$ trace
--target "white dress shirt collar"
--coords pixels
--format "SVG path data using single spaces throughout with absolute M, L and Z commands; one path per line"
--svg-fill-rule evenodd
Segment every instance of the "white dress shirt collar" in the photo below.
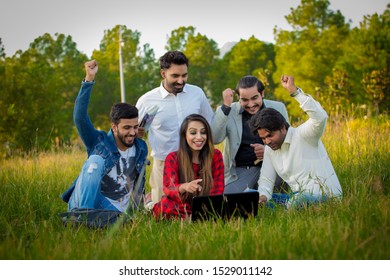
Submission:
M 284 145 L 284 143 L 289 144 L 291 143 L 293 135 L 293 132 L 294 128 L 290 126 L 287 131 L 286 134 L 286 136 L 283 143 Z
M 163 99 L 167 97 L 170 94 L 172 94 L 166 90 L 163 85 L 164 81 L 162 81 L 160 85 L 160 92 Z M 187 83 L 184 87 L 182 92 L 180 93 L 186 93 L 187 91 Z

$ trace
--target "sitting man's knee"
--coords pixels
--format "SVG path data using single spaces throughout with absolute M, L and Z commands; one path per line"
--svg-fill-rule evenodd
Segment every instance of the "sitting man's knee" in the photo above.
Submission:
M 94 173 L 94 171 L 101 170 L 103 169 L 104 164 L 104 160 L 101 156 L 97 155 L 91 155 L 86 161 L 84 164 L 84 170 L 89 174 Z

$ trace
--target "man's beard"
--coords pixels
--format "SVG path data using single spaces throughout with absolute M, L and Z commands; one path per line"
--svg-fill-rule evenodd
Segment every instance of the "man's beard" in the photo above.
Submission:
M 134 143 L 135 135 L 129 135 L 133 137 L 133 141 L 131 143 L 127 143 L 126 140 L 126 135 L 123 135 L 119 133 L 121 132 L 117 131 L 117 136 L 119 140 L 122 144 L 128 148 L 132 147 Z
M 260 105 L 256 104 L 256 105 L 249 107 L 250 106 L 245 106 L 245 109 L 248 110 L 247 113 L 251 114 L 252 115 L 256 114 L 260 109 Z M 256 111 L 252 113 L 252 112 L 249 111 L 254 109 L 255 109 Z
M 185 84 L 185 82 L 184 82 L 181 84 L 174 82 L 176 83 L 169 83 L 167 82 L 168 87 L 171 89 L 173 94 L 176 94 L 182 92 L 184 88 Z M 180 88 L 176 88 L 177 85 L 182 85 L 182 87 Z

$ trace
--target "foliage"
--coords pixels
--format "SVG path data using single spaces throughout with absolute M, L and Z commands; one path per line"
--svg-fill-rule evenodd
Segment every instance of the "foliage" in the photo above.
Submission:
M 48 34 L 36 38 L 30 45 L 29 49 L 25 52 L 19 51 L 11 58 L 7 57 L 3 62 L 1 79 L 2 91 L 0 102 L 0 109 L 3 113 L 0 126 L 0 141 L 3 145 L 2 149 L 28 150 L 34 148 L 47 148 L 58 139 L 64 141 L 69 140 L 72 130 L 72 113 L 73 103 L 79 87 L 81 71 L 80 67 L 87 58 L 78 51 L 71 37 L 56 33 L 54 37 Z
M 206 36 L 196 32 L 196 29 L 192 26 L 187 27 L 180 27 L 172 31 L 165 48 L 168 50 L 178 50 L 183 52 L 189 60 L 188 78 L 188 82 L 201 87 L 209 98 L 211 98 L 212 92 L 210 89 L 213 81 L 211 74 L 218 60 L 219 50 L 216 42 Z
M 274 60 L 275 52 L 274 54 L 273 44 L 263 42 L 259 40 L 253 36 L 246 40 L 242 40 L 234 46 L 228 54 L 224 58 L 228 59 L 228 74 L 227 81 L 231 84 L 236 85 L 241 78 L 246 75 L 252 75 L 257 76 L 259 71 L 263 69 L 267 69 L 271 71 L 275 71 Z
M 158 85 L 159 77 L 158 69 L 155 62 L 154 51 L 150 49 L 149 45 L 145 44 L 141 50 L 139 44 L 141 34 L 137 31 L 133 31 L 123 26 L 118 25 L 111 29 L 105 31 L 100 45 L 100 49 L 93 52 L 92 58 L 97 60 L 99 64 L 99 70 L 96 80 L 96 84 L 93 90 L 93 98 L 91 98 L 91 119 L 94 120 L 94 124 L 104 130 L 108 130 L 110 126 L 108 115 L 111 107 L 113 104 L 121 101 L 119 73 L 119 44 L 122 43 L 122 53 L 125 88 L 126 102 L 135 104 L 140 96 L 154 87 Z M 119 33 L 121 30 L 122 42 L 119 42 Z
M 351 89 L 349 75 L 345 72 L 336 68 L 334 68 L 332 72 L 332 76 L 327 76 L 325 79 L 325 85 L 324 89 L 317 87 L 315 90 L 316 100 L 318 100 L 334 121 L 340 117 L 351 114 L 350 109 L 349 103 L 351 99 Z
M 328 9 L 329 5 L 329 1 L 325 0 L 302 0 L 301 4 L 295 9 L 291 8 L 291 13 L 286 18 L 289 24 L 293 27 L 293 31 L 275 30 L 276 43 L 275 48 L 276 55 L 275 62 L 277 66 L 277 70 L 273 76 L 275 81 L 279 81 L 282 74 L 286 74 L 294 76 L 297 84 L 307 92 L 314 94 L 314 89 L 319 88 L 323 90 L 326 77 L 331 76 L 335 63 L 342 54 L 343 41 L 347 38 L 349 31 L 349 24 L 345 23 L 344 18 L 340 11 L 334 12 Z M 275 91 L 276 98 L 287 101 L 290 116 L 298 117 L 301 116 L 301 111 L 295 102 L 291 103 L 289 96 L 280 86 Z
M 192 26 L 187 26 L 189 27 L 180 27 L 172 31 L 170 37 L 169 37 L 166 45 L 165 48 L 167 51 L 173 51 L 175 50 L 184 52 L 184 50 L 189 39 L 190 38 L 194 36 L 195 32 L 196 29 Z
M 344 54 L 337 63 L 337 67 L 348 73 L 351 79 L 352 95 L 352 100 L 357 103 L 362 104 L 367 104 L 373 107 L 378 114 L 389 110 L 390 101 L 388 97 L 390 93 L 388 80 L 381 80 L 390 76 L 389 68 L 390 62 L 390 3 L 382 15 L 374 14 L 370 16 L 365 16 L 359 27 L 354 28 L 345 42 L 343 46 Z M 375 94 L 372 87 L 373 83 L 380 86 L 382 94 L 378 92 L 378 87 Z
M 386 110 L 388 110 L 389 100 L 388 96 L 390 92 L 390 79 L 389 72 L 386 68 L 382 70 L 374 70 L 370 73 L 365 74 L 362 80 L 363 87 L 366 93 L 368 98 L 372 103 L 375 107 L 376 115 L 378 117 L 380 110 L 381 104 L 386 104 Z M 387 104 L 384 102 L 387 101 Z
M 274 48 L 273 44 L 262 42 L 253 36 L 246 40 L 241 40 L 223 57 L 221 62 L 217 63 L 211 74 L 214 81 L 212 85 L 213 100 L 216 104 L 221 102 L 221 94 L 224 89 L 228 87 L 234 89 L 241 78 L 246 75 L 253 75 L 262 78 L 264 82 L 268 83 L 270 85 L 266 89 L 266 97 L 272 96 L 273 85 L 274 87 L 273 81 L 267 79 L 267 75 L 275 70 L 274 58 L 275 58 Z
M 207 36 L 202 35 L 198 33 L 196 36 L 190 37 L 185 47 L 184 52 L 191 62 L 190 67 L 191 74 L 189 77 L 189 81 L 205 90 L 206 93 L 209 97 L 211 94 L 209 91 L 210 85 L 212 81 L 209 74 L 211 70 L 214 66 L 218 58 L 219 52 L 216 42 L 207 38 Z

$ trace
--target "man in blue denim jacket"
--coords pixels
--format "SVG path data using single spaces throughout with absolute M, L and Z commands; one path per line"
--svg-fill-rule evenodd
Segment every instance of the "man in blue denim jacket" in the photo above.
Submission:
M 125 103 L 118 103 L 112 107 L 110 115 L 112 123 L 109 133 L 95 129 L 88 116 L 87 112 L 95 76 L 98 70 L 98 63 L 94 60 L 85 63 L 86 76 L 82 83 L 81 88 L 75 102 L 74 115 L 74 121 L 80 136 L 87 149 L 88 157 L 79 176 L 64 194 L 62 194 L 62 199 L 67 202 L 69 211 L 80 209 L 99 209 L 114 210 L 124 212 L 130 204 L 133 209 L 139 207 L 143 200 L 145 177 L 141 171 L 147 159 L 148 149 L 146 143 L 137 137 L 138 129 L 138 110 L 135 106 Z

